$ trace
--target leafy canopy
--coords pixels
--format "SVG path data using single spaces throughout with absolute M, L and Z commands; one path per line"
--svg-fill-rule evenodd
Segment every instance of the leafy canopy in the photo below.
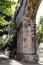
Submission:
M 36 25 L 36 43 L 39 45 L 41 41 L 42 43 L 43 39 L 42 41 L 43 36 L 43 25 L 42 27 L 43 23 L 42 25 L 43 21 L 43 16 L 40 16 L 40 20 L 38 25 Z
M 14 12 L 16 11 L 16 7 L 20 5 L 19 4 L 13 0 L 0 0 L 0 33 L 3 32 L 3 27 L 4 29 L 6 25 L 7 26 L 10 24 L 11 18 L 12 17 L 14 16 Z

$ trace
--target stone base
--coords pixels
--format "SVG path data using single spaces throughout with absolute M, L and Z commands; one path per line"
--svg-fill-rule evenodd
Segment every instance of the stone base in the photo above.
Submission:
M 29 55 L 21 54 L 17 54 L 17 59 L 21 60 L 22 61 L 28 62 L 37 63 L 38 61 L 38 55 L 37 54 L 35 55 Z
M 24 56 L 23 54 L 17 54 L 17 56 L 16 56 L 18 60 L 22 60 Z
M 33 62 L 35 63 L 38 62 L 38 56 L 36 55 L 24 55 L 25 57 L 24 56 L 24 61 Z

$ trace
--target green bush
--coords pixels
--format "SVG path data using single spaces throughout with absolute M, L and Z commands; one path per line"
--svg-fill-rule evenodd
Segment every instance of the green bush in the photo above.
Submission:
M 5 49 L 10 50 L 12 51 L 15 47 L 16 49 L 16 44 L 17 42 L 16 37 L 16 33 L 13 37 L 12 34 L 9 38 L 8 42 L 5 44 Z
M 2 37 L 0 37 L 0 51 L 3 50 L 4 50 L 4 41 Z

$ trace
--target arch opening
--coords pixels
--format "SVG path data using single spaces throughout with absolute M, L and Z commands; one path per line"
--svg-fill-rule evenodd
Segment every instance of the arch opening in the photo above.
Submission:
M 43 0 L 42 0 L 40 4 L 39 5 L 36 15 L 36 40 L 37 50 L 39 58 L 39 63 L 42 64 L 43 60 L 42 62 L 43 56 L 43 32 L 42 34 L 43 30 L 43 23 L 42 25 L 43 21 Z

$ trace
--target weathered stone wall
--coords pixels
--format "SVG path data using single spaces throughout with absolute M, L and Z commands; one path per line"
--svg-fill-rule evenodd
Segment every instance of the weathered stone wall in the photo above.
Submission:
M 35 62 L 37 61 L 37 57 L 36 48 L 36 39 L 35 35 L 36 37 L 35 24 L 35 19 L 38 7 L 41 1 L 42 0 L 23 0 L 23 3 L 17 16 L 16 19 L 18 32 L 17 33 L 17 56 L 18 58 L 26 61 Z
M 23 27 L 21 23 L 21 26 L 18 30 L 17 35 L 18 39 L 17 37 L 17 53 L 23 53 L 23 43 L 22 45 L 23 41 Z

